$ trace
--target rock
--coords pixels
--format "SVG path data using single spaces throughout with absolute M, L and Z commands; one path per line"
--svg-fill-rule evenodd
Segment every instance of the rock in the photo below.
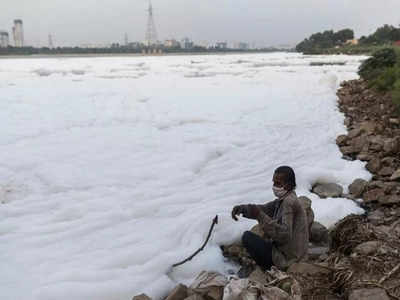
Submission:
M 361 153 L 357 155 L 357 159 L 363 161 L 368 161 L 372 159 L 373 158 L 370 154 L 366 153 Z
M 262 285 L 266 284 L 268 283 L 266 275 L 261 269 L 261 268 L 257 266 L 253 272 L 249 275 L 248 279 L 251 281 L 259 283 Z
M 380 170 L 381 166 L 381 163 L 379 159 L 375 157 L 369 161 L 366 166 L 366 169 L 372 173 L 376 173 Z
M 373 121 L 365 121 L 361 123 L 359 127 L 360 131 L 365 133 L 369 135 L 382 131 L 381 130 L 380 126 Z
M 399 204 L 400 202 L 400 195 L 390 195 L 380 198 L 379 203 L 384 205 L 388 205 Z
M 313 187 L 312 191 L 316 194 L 321 198 L 326 198 L 331 197 L 333 198 L 342 196 L 343 190 L 343 189 L 340 185 L 333 183 L 318 183 Z
M 361 179 L 356 179 L 348 186 L 350 194 L 356 198 L 360 198 L 365 190 L 368 184 L 369 183 L 365 180 Z
M 339 146 L 345 146 L 348 139 L 347 135 L 339 135 L 336 139 L 336 144 Z
M 223 290 L 225 286 L 228 282 L 227 278 L 223 275 L 219 273 L 215 272 L 210 272 L 202 271 L 196 278 L 194 282 L 191 284 L 190 289 L 199 294 L 207 298 L 210 298 L 214 300 L 221 300 L 223 295 Z
M 367 218 L 372 224 L 376 226 L 384 223 L 384 219 L 385 215 L 383 211 L 379 210 L 374 210 L 368 214 Z
M 372 182 L 369 182 L 367 187 L 370 191 L 370 189 L 380 188 L 384 188 L 384 183 L 381 181 L 371 181 Z
M 340 151 L 346 156 L 347 156 L 358 153 L 357 149 L 353 146 L 342 146 L 341 148 L 340 146 Z
M 400 119 L 398 118 L 390 118 L 389 121 L 390 124 L 395 125 L 400 125 Z
M 371 255 L 377 252 L 379 248 L 382 244 L 380 241 L 369 241 L 360 244 L 354 248 L 353 253 L 354 254 L 364 255 L 366 256 Z
M 400 183 L 394 182 L 385 182 L 383 186 L 383 191 L 384 189 L 385 194 L 395 194 L 400 193 Z
M 302 262 L 298 262 L 300 263 L 295 263 L 290 266 L 287 271 L 288 273 L 297 274 L 310 275 L 325 274 L 327 275 L 331 273 L 331 270 L 317 264 L 313 264 Z
M 383 149 L 386 155 L 387 154 L 395 154 L 399 152 L 400 150 L 400 140 L 397 136 L 396 138 L 385 139 L 384 142 Z
M 328 243 L 329 238 L 329 234 L 328 230 L 325 226 L 318 222 L 313 222 L 312 226 L 311 227 L 311 232 L 310 241 L 317 244 L 323 244 Z
M 368 139 L 370 146 L 369 144 L 369 149 L 376 152 L 381 151 L 384 147 L 384 139 L 380 136 L 372 136 Z
M 184 299 L 185 300 L 204 300 L 204 299 L 201 295 L 197 294 L 194 294 Z
M 389 176 L 393 174 L 394 173 L 394 169 L 391 167 L 384 167 L 377 173 L 381 176 Z
M 366 300 L 364 299 L 373 300 L 390 300 L 385 290 L 380 288 L 369 288 L 371 289 L 365 288 L 360 289 L 352 290 L 349 295 L 348 300 Z
M 363 194 L 363 199 L 365 203 L 377 202 L 385 196 L 383 189 L 376 188 L 376 189 L 369 190 Z
M 356 151 L 357 153 L 361 152 L 365 146 L 367 151 L 368 147 L 368 144 L 367 137 L 365 136 L 360 136 L 355 138 L 350 142 L 351 146 L 353 146 L 355 152 Z M 383 145 L 382 146 L 383 148 Z
M 264 233 L 260 225 L 258 224 L 254 226 L 253 226 L 251 230 L 250 231 L 255 234 L 260 236 L 261 237 L 265 236 L 264 235 Z
M 399 180 L 400 182 L 400 169 L 398 169 L 398 170 L 394 172 L 390 178 L 390 180 L 395 181 L 395 180 Z
M 151 298 L 145 294 L 139 294 L 141 295 L 137 295 L 132 298 L 132 300 L 151 300 Z
M 310 233 L 310 237 L 311 235 L 311 227 L 314 221 L 315 216 L 311 206 L 312 201 L 307 197 L 303 196 L 299 196 L 301 197 L 298 197 L 299 202 L 301 203 L 304 208 L 306 212 L 308 222 L 308 226 Z
M 166 299 L 167 300 L 183 300 L 188 297 L 188 287 L 182 284 L 177 285 L 168 296 Z
M 349 134 L 347 135 L 349 139 L 352 139 L 360 135 L 361 134 L 361 130 L 360 128 L 356 128 L 351 130 L 347 133 Z
M 328 253 L 329 249 L 328 247 L 310 247 L 308 250 L 308 255 L 309 259 L 314 260 L 315 260 L 321 257 L 321 256 L 325 256 Z
M 395 163 L 396 159 L 395 157 L 389 157 L 391 156 L 387 157 L 386 157 L 381 160 L 382 165 L 385 166 L 391 166 Z

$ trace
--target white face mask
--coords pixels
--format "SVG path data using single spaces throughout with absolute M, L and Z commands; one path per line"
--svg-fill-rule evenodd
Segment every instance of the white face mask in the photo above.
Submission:
M 274 195 L 279 198 L 281 198 L 286 195 L 287 191 L 282 187 L 276 187 L 274 186 L 272 187 Z

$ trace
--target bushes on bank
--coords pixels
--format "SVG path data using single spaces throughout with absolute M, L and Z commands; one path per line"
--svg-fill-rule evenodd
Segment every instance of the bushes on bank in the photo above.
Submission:
M 392 48 L 386 48 L 376 52 L 368 59 L 361 64 L 359 71 L 359 75 L 368 82 L 369 86 L 383 92 L 390 92 L 392 97 L 393 102 L 397 107 L 400 114 L 400 51 Z

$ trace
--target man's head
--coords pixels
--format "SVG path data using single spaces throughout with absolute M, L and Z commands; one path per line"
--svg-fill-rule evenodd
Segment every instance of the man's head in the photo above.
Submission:
M 284 188 L 287 191 L 291 191 L 295 189 L 296 187 L 296 183 L 295 174 L 292 168 L 288 166 L 279 166 L 275 171 L 273 177 L 273 183 L 274 187 L 280 188 Z

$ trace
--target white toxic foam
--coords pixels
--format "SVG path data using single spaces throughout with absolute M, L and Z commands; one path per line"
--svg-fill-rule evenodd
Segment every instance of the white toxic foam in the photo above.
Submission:
M 370 178 L 361 161 L 344 161 L 335 142 L 336 136 L 345 132 L 344 116 L 338 112 L 335 91 L 342 80 L 357 78 L 356 71 L 362 57 L 349 56 L 312 58 L 297 54 L 278 53 L 272 54 L 192 56 L 20 59 L 1 60 L 1 66 L 6 72 L 0 72 L 2 133 L 0 137 L 0 300 L 26 299 L 30 300 L 65 299 L 129 300 L 136 294 L 146 292 L 156 299 L 162 298 L 178 281 L 189 282 L 202 270 L 226 271 L 233 267 L 224 261 L 218 246 L 238 240 L 255 222 L 245 219 L 235 222 L 230 218 L 231 207 L 244 203 L 265 203 L 272 200 L 271 181 L 274 169 L 281 165 L 291 165 L 296 171 L 299 195 L 311 196 L 317 220 L 329 226 L 347 214 L 363 212 L 354 202 L 344 199 L 318 199 L 308 191 L 316 181 L 332 181 L 347 187 L 355 178 Z M 172 264 L 189 256 L 204 242 L 212 219 L 217 213 L 221 218 L 207 247 L 191 261 L 169 272 Z M 193 62 L 201 60 L 208 70 L 188 77 Z M 325 64 L 310 66 L 312 60 L 320 62 L 345 61 L 345 65 Z

